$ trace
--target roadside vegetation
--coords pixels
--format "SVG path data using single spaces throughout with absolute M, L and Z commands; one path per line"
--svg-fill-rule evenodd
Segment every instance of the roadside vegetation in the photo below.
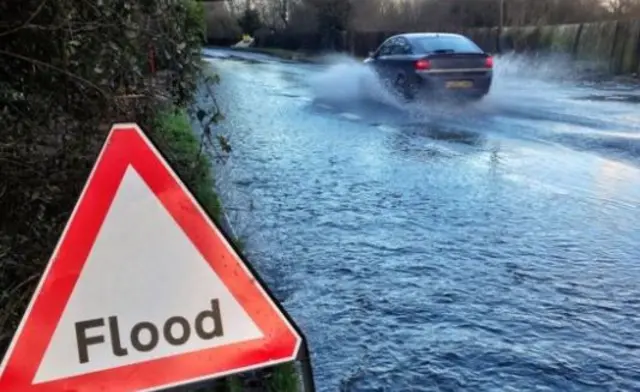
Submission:
M 215 43 L 228 36 L 239 36 L 243 32 L 256 36 L 256 46 L 314 50 L 347 50 L 346 34 L 362 32 L 394 32 L 434 30 L 456 30 L 474 28 L 495 27 L 501 24 L 500 6 L 503 5 L 502 22 L 503 26 L 539 26 L 557 24 L 582 23 L 626 19 L 640 19 L 640 0 L 454 0 L 448 1 L 434 0 L 252 0 L 227 0 L 227 8 L 220 6 L 210 11 L 216 14 L 216 21 L 225 20 L 209 31 L 208 38 Z M 246 4 L 252 4 L 248 10 Z
M 54 247 L 85 183 L 110 128 L 114 122 L 136 122 L 146 131 L 208 212 L 220 222 L 222 207 L 213 187 L 212 159 L 224 159 L 232 149 L 226 138 L 214 129 L 222 118 L 213 95 L 218 78 L 208 70 L 200 55 L 206 32 L 204 5 L 196 0 L 109 0 L 99 1 L 77 0 L 9 0 L 0 2 L 0 337 L 0 357 L 4 355 Z M 296 390 L 297 374 L 285 366 L 236 377 L 196 389 L 202 391 L 273 390 L 287 392 Z M 252 390 L 247 387 L 250 381 L 256 385 Z
M 225 20 L 210 29 L 207 36 L 212 45 L 226 45 L 225 37 L 234 36 L 236 43 L 244 32 L 255 38 L 252 50 L 261 50 L 288 59 L 316 60 L 318 54 L 340 52 L 363 58 L 390 36 L 405 32 L 441 31 L 465 34 L 489 53 L 519 53 L 531 58 L 545 56 L 552 59 L 572 60 L 576 70 L 596 78 L 606 78 L 613 75 L 623 75 L 636 78 L 640 76 L 640 0 L 393 0 L 228 0 L 209 10 L 217 20 Z

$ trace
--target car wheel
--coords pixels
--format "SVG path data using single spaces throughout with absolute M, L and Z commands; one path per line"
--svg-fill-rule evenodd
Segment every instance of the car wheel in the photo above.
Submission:
M 415 98 L 415 93 L 413 88 L 407 79 L 405 75 L 399 74 L 396 78 L 394 86 L 403 99 L 411 101 Z

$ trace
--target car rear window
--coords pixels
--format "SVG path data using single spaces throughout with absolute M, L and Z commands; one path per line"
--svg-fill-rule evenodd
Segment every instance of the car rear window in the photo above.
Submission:
M 447 36 L 435 36 L 431 37 L 419 37 L 415 38 L 415 45 L 417 48 L 425 53 L 430 53 L 438 51 L 450 51 L 456 53 L 482 53 L 483 51 L 474 43 L 470 40 L 463 37 Z

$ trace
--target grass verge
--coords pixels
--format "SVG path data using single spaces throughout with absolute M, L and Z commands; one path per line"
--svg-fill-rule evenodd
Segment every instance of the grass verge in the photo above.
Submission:
M 214 190 L 214 182 L 211 170 L 211 166 L 206 154 L 202 150 L 201 144 L 192 130 L 190 120 L 185 109 L 172 108 L 161 111 L 155 120 L 154 129 L 155 141 L 161 148 L 174 169 L 206 211 L 216 220 L 220 220 L 222 211 L 220 201 Z
M 278 48 L 246 47 L 248 48 L 240 47 L 232 47 L 233 50 L 250 52 L 270 55 L 287 60 L 312 63 L 326 63 L 326 55 L 331 54 L 330 52 L 324 53 L 318 53 L 302 51 L 296 51 Z M 358 56 L 354 56 L 348 53 L 340 53 L 362 62 L 366 57 Z
M 214 181 L 208 156 L 202 150 L 201 142 L 192 130 L 190 119 L 185 109 L 171 108 L 162 111 L 158 114 L 154 122 L 153 131 L 150 136 L 164 154 L 171 165 L 206 211 L 220 223 L 222 216 L 222 208 L 220 200 L 214 189 Z M 299 376 L 294 364 L 284 364 L 270 369 L 259 371 L 260 376 L 249 385 L 241 375 L 231 376 L 221 382 L 213 382 L 208 386 L 201 386 L 187 389 L 184 391 L 211 392 L 238 392 L 251 391 L 282 392 L 299 392 Z M 245 248 L 242 240 L 235 238 L 233 240 L 239 249 Z
M 272 392 L 286 391 L 287 392 L 299 392 L 300 379 L 297 371 L 293 363 L 288 363 L 276 367 L 267 382 L 267 391 Z
M 248 47 L 232 47 L 231 49 L 235 51 L 240 51 L 264 54 L 274 56 L 282 59 L 294 61 L 315 63 L 322 62 L 322 58 L 321 54 L 300 51 L 296 51 L 277 48 Z

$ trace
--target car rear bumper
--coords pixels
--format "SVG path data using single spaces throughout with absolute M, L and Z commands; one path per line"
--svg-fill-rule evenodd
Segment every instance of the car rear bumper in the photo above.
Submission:
M 487 94 L 491 87 L 493 74 L 491 70 L 430 70 L 426 71 L 417 72 L 418 78 L 418 83 L 422 90 L 426 90 L 428 93 L 460 95 L 481 96 Z

